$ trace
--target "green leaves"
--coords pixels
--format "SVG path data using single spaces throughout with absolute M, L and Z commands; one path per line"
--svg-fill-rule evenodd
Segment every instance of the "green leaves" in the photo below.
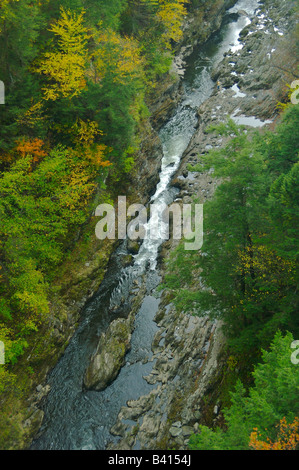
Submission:
M 2 196 L 0 204 L 1 223 L 0 232 L 2 257 L 4 261 L 2 273 L 2 290 L 7 298 L 2 304 L 2 316 L 14 323 L 16 331 L 29 332 L 45 318 L 49 311 L 48 292 L 48 281 L 54 273 L 54 269 L 63 259 L 65 251 L 69 243 L 68 237 L 71 232 L 86 220 L 89 208 L 90 197 L 94 190 L 94 167 L 89 165 L 82 157 L 74 152 L 59 147 L 55 149 L 41 161 L 35 169 L 31 168 L 32 157 L 28 155 L 20 159 L 12 166 L 10 171 L 4 173 L 0 181 L 0 192 Z
M 84 240 L 77 241 L 86 226 L 92 226 L 91 216 L 93 204 L 106 197 L 120 184 L 127 186 L 128 174 L 135 170 L 134 158 L 139 146 L 138 128 L 144 128 L 144 119 L 149 117 L 144 97 L 153 87 L 158 74 L 167 73 L 171 62 L 171 52 L 165 53 L 165 44 L 179 37 L 183 8 L 181 0 L 46 0 L 0 0 L 0 78 L 5 84 L 5 106 L 0 107 L 0 338 L 5 344 L 6 364 L 0 367 L 0 392 L 6 394 L 5 410 L 2 414 L 0 440 L 4 447 L 16 447 L 26 432 L 23 428 L 19 430 L 16 422 L 21 419 L 19 394 L 24 383 L 29 384 L 27 367 L 32 371 L 38 361 L 50 354 L 52 314 L 49 306 L 54 282 L 61 270 L 69 269 L 63 264 L 75 245 L 80 255 Z M 23 367 L 16 366 L 21 373 L 16 377 L 11 371 L 28 346 L 30 351 Z M 94 241 L 91 228 L 90 240 L 86 245 L 93 249 Z
M 292 258 L 296 259 L 298 255 L 298 249 L 297 232 L 299 221 L 299 164 L 297 161 L 287 173 L 279 176 L 272 184 L 269 196 L 269 200 L 272 220 L 275 221 L 276 236 L 279 252 L 285 255 L 291 256 Z
M 299 144 L 298 130 L 299 122 L 299 110 L 297 105 L 290 105 L 290 107 L 283 113 L 281 122 L 275 134 L 270 137 L 269 142 L 267 156 L 269 160 L 269 168 L 277 177 L 282 173 L 287 173 L 298 160 Z
M 231 394 L 231 407 L 224 410 L 224 414 L 227 430 L 225 431 L 219 428 L 214 431 L 204 426 L 200 426 L 200 432 L 190 438 L 189 446 L 191 450 L 209 450 L 213 449 L 222 450 L 248 450 L 251 432 L 258 426 L 261 437 L 276 440 L 278 435 L 277 425 L 281 419 L 285 418 L 288 423 L 292 422 L 299 413 L 298 399 L 299 381 L 298 366 L 292 363 L 291 360 L 293 335 L 289 332 L 284 336 L 278 331 L 275 336 L 270 348 L 262 354 L 262 362 L 257 365 L 253 373 L 254 383 L 247 394 L 242 382 L 238 380 L 235 389 Z

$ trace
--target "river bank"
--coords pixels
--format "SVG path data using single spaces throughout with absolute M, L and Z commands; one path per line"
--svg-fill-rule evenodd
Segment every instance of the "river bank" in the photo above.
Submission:
M 171 302 L 171 293 L 163 292 L 155 320 L 159 328 L 152 345 L 154 367 L 145 380 L 156 386 L 149 394 L 128 402 L 121 410 L 111 431 L 115 438 L 109 445 L 109 449 L 187 449 L 190 434 L 197 431 L 200 424 L 211 425 L 222 421 L 222 389 L 224 385 L 226 365 L 225 340 L 221 328 L 221 322 L 213 322 L 205 315 L 193 317 L 193 312 L 177 313 Z M 273 130 L 280 117 L 276 105 L 286 97 L 288 84 L 294 77 L 296 60 L 289 50 L 295 25 L 290 2 L 261 2 L 256 12 L 241 33 L 239 41 L 211 71 L 212 79 L 221 81 L 220 89 L 214 88 L 212 95 L 198 109 L 197 128 L 182 158 L 181 163 L 171 183 L 180 190 L 176 200 L 188 204 L 195 195 L 203 203 L 212 197 L 218 182 L 209 173 L 191 173 L 186 165 L 197 163 L 201 155 L 207 153 L 210 148 L 221 146 L 225 144 L 215 133 L 207 133 L 206 129 L 211 125 L 226 120 L 229 116 L 237 123 L 260 129 L 266 126 Z M 170 240 L 164 244 L 160 253 L 160 262 L 163 270 L 167 269 L 167 260 L 176 244 Z

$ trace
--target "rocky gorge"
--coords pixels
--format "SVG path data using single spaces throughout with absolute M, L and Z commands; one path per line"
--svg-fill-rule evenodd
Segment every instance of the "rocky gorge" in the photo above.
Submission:
M 75 253 L 63 269 L 57 283 L 58 294 L 54 295 L 51 301 L 51 315 L 49 324 L 44 332 L 44 341 L 49 345 L 50 353 L 38 366 L 38 374 L 31 386 L 32 391 L 24 404 L 25 410 L 19 414 L 18 422 L 23 430 L 23 446 L 27 447 L 38 434 L 44 418 L 43 404 L 51 388 L 47 379 L 48 375 L 63 353 L 78 326 L 82 309 L 96 293 L 104 277 L 110 257 L 119 242 L 93 240 L 80 250 L 74 250 Z M 145 121 L 139 132 L 140 148 L 136 158 L 136 166 L 137 170 L 133 176 L 132 183 L 128 193 L 128 199 L 137 200 L 146 204 L 159 179 L 159 172 L 161 168 L 162 146 L 158 133 L 159 128 L 171 115 L 182 95 L 181 81 L 174 61 L 174 72 L 170 75 L 166 75 L 158 85 L 155 93 L 149 100 L 149 106 L 151 118 Z M 190 45 L 186 48 L 184 44 L 189 34 L 193 36 L 192 42 L 205 41 L 220 25 L 222 16 L 229 5 L 233 4 L 235 0 L 220 0 L 212 9 L 204 8 L 205 26 L 199 32 L 192 17 L 188 17 L 184 26 L 185 32 L 180 46 L 182 50 L 190 50 Z M 125 265 L 132 262 L 132 256 L 139 248 L 135 246 L 130 253 L 123 256 L 121 264 Z M 89 225 L 84 228 L 85 233 L 94 229 L 94 222 L 92 217 Z M 96 198 L 102 197 L 100 190 Z
M 204 401 L 210 395 L 223 366 L 225 341 L 221 328 L 221 321 L 212 321 L 203 313 L 195 317 L 192 312 L 177 313 L 166 292 L 159 293 L 153 289 L 156 298 L 154 322 L 157 326 L 151 348 L 152 353 L 143 358 L 143 363 L 149 365 L 148 374 L 144 377 L 149 386 L 149 393 L 134 400 L 130 400 L 122 407 L 110 432 L 116 438 L 110 440 L 107 449 L 147 449 L 187 448 L 189 436 L 196 431 L 204 416 Z M 238 123 L 260 128 L 274 125 L 279 116 L 276 107 L 277 102 L 283 100 L 286 89 L 285 84 L 291 80 L 290 71 L 294 70 L 295 58 L 285 54 L 288 33 L 294 30 L 295 21 L 292 17 L 290 2 L 274 2 L 260 2 L 256 12 L 242 31 L 238 42 L 211 71 L 212 81 L 220 80 L 220 89 L 214 87 L 211 96 L 198 107 L 196 129 L 183 155 L 179 166 L 172 178 L 172 185 L 176 190 L 176 200 L 188 204 L 195 195 L 203 202 L 212 197 L 217 184 L 211 173 L 194 173 L 188 169 L 188 165 L 198 163 L 198 158 L 210 149 L 225 144 L 217 135 L 205 132 L 211 124 L 225 120 L 229 116 Z M 184 88 L 181 81 L 188 62 L 210 35 L 219 29 L 225 11 L 231 6 L 231 14 L 237 17 L 247 15 L 246 10 L 239 8 L 233 9 L 234 2 L 216 2 L 212 12 L 206 11 L 206 18 L 187 18 L 184 30 L 184 37 L 173 64 L 173 78 L 165 81 L 161 86 L 161 91 L 151 103 L 152 120 L 145 126 L 139 155 L 137 165 L 140 170 L 136 173 L 131 198 L 145 204 L 153 192 L 158 180 L 161 166 L 162 148 L 157 131 L 173 114 L 177 103 L 184 98 Z M 84 382 L 79 385 L 97 391 L 104 390 L 116 377 L 124 365 L 134 331 L 134 319 L 148 291 L 145 276 L 136 279 L 130 292 L 134 300 L 131 312 L 123 318 L 117 318 L 117 308 L 113 309 L 114 319 L 95 345 L 91 358 L 84 370 Z M 72 335 L 83 307 L 95 294 L 103 278 L 97 276 L 99 267 L 108 263 L 109 256 L 118 244 L 110 244 L 101 256 L 96 252 L 85 262 L 79 279 L 73 285 L 76 291 L 76 299 L 67 291 L 64 313 L 68 321 L 56 321 L 57 345 L 61 344 Z M 46 383 L 37 387 L 35 395 L 31 398 L 30 411 L 26 424 L 36 438 L 44 416 L 42 405 L 51 387 Z M 159 268 L 163 278 L 167 260 L 176 244 L 172 239 L 162 245 L 159 252 Z M 211 401 L 213 420 L 219 419 L 222 407 L 215 393 Z M 205 23 L 205 29 L 198 34 L 198 26 L 200 21 Z M 131 259 L 124 252 L 123 263 L 130 263 Z

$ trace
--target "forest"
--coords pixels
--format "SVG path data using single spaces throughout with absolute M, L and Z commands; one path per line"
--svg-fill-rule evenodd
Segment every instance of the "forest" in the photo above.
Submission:
M 9 449 L 23 446 L 22 409 L 41 362 L 50 354 L 51 343 L 43 344 L 42 338 L 51 318 L 50 302 L 56 288 L 55 283 L 74 249 L 84 242 L 82 234 L 99 202 L 111 202 L 121 187 L 125 190 L 135 172 L 141 130 L 149 117 L 148 100 L 155 92 L 158 82 L 169 72 L 176 44 L 182 37 L 182 22 L 187 14 L 206 2 L 197 0 L 47 0 L 2 0 L 0 7 L 0 79 L 4 86 L 5 105 L 0 104 L 0 340 L 5 346 L 5 364 L 0 364 L 0 448 Z M 298 234 L 299 194 L 298 132 L 299 118 L 298 105 L 291 103 L 291 91 L 286 102 L 278 104 L 280 120 L 274 131 L 249 131 L 230 120 L 208 130 L 227 139 L 226 147 L 212 150 L 199 158 L 198 164 L 189 167 L 190 172 L 214 171 L 213 176 L 221 179 L 214 196 L 204 207 L 204 243 L 201 251 L 186 251 L 182 240 L 168 261 L 162 287 L 168 290 L 178 311 L 192 311 L 196 316 L 205 310 L 213 320 L 221 317 L 227 341 L 227 367 L 225 371 L 224 424 L 216 429 L 202 424 L 200 432 L 190 436 L 190 450 L 248 449 L 277 450 L 298 448 L 299 435 L 298 404 L 299 378 L 297 360 L 290 361 L 290 345 L 299 339 L 298 304 Z M 29 350 L 34 352 L 32 359 L 23 360 Z

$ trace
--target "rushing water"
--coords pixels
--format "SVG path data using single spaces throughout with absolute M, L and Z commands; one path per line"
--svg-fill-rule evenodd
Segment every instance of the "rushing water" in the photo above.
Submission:
M 156 266 L 158 249 L 163 239 L 152 240 L 149 236 L 144 241 L 134 261 L 134 265 L 123 269 L 120 259 L 126 252 L 126 240 L 113 254 L 104 280 L 98 292 L 85 308 L 78 328 L 60 360 L 47 379 L 51 389 L 44 403 L 45 416 L 40 435 L 32 444 L 31 449 L 57 449 L 62 450 L 85 449 L 104 449 L 110 440 L 115 440 L 109 431 L 115 422 L 120 408 L 129 400 L 136 399 L 148 393 L 154 386 L 148 384 L 143 377 L 149 374 L 154 363 L 147 360 L 152 356 L 151 345 L 157 326 L 153 320 L 159 305 L 159 297 L 154 290 L 161 280 Z M 247 16 L 239 16 L 235 14 L 238 10 L 245 10 L 251 17 L 258 5 L 257 0 L 240 0 L 227 14 L 221 30 L 211 38 L 205 46 L 196 49 L 188 59 L 185 75 L 183 81 L 185 95 L 172 119 L 161 129 L 160 134 L 163 146 L 163 157 L 159 183 L 149 203 L 162 207 L 169 204 L 174 200 L 177 190 L 170 186 L 171 177 L 179 166 L 180 159 L 195 130 L 197 107 L 212 95 L 215 85 L 210 76 L 211 68 L 223 58 L 223 54 L 230 49 L 237 50 L 241 47 L 238 41 L 239 32 L 250 22 Z M 83 378 L 90 356 L 94 351 L 101 333 L 105 331 L 111 321 L 118 317 L 126 317 L 130 310 L 132 291 L 137 289 L 135 281 L 140 279 L 144 274 L 147 290 L 135 322 L 135 329 L 132 336 L 132 347 L 126 358 L 126 362 L 115 381 L 103 391 L 85 391 L 82 386 Z M 151 219 L 146 227 L 150 231 Z

